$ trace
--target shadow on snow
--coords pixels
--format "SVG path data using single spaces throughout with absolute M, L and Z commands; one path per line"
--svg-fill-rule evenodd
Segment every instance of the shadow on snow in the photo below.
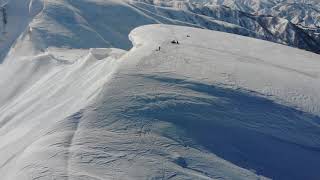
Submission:
M 137 120 L 142 118 L 147 120 L 154 119 L 171 123 L 183 129 L 186 134 L 187 138 L 191 138 L 193 142 L 183 142 L 188 146 L 200 146 L 224 159 L 244 168 L 252 170 L 261 175 L 277 179 L 309 179 L 311 180 L 320 177 L 320 173 L 318 169 L 320 166 L 320 118 L 316 116 L 274 102 L 258 95 L 256 93 L 230 89 L 211 85 L 164 77 L 142 75 L 142 78 L 158 83 L 164 84 L 168 87 L 178 87 L 180 93 L 173 94 L 168 91 L 168 93 L 155 94 L 150 96 L 139 96 L 129 100 L 135 105 L 128 107 L 130 110 L 123 112 L 126 116 Z M 144 86 L 148 86 L 147 82 Z

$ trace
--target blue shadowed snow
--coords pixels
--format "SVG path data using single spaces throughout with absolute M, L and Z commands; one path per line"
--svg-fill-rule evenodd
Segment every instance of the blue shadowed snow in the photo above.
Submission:
M 315 179 L 320 176 L 319 168 L 320 164 L 320 127 L 320 118 L 316 116 L 279 104 L 258 95 L 256 93 L 230 89 L 207 84 L 166 77 L 142 75 L 137 75 L 129 82 L 135 85 L 136 95 L 127 96 L 119 93 L 120 99 L 117 95 L 110 98 L 111 102 L 131 102 L 118 105 L 116 109 L 111 109 L 106 103 L 104 108 L 97 110 L 108 119 L 118 119 L 112 123 L 122 122 L 127 125 L 131 123 L 136 124 L 154 124 L 159 121 L 172 123 L 177 129 L 182 129 L 184 133 L 178 135 L 178 139 L 170 129 L 158 131 L 156 127 L 145 131 L 154 131 L 170 138 L 175 139 L 185 146 L 203 148 L 238 166 L 254 171 L 258 174 L 275 179 Z M 175 162 L 182 167 L 188 168 L 188 162 L 193 160 L 179 157 Z M 157 83 L 168 88 L 167 92 L 157 93 Z M 138 94 L 151 87 L 155 87 L 155 91 L 143 94 Z M 147 83 L 142 85 L 138 83 L 141 78 Z M 106 121 L 99 119 L 97 123 L 106 123 Z

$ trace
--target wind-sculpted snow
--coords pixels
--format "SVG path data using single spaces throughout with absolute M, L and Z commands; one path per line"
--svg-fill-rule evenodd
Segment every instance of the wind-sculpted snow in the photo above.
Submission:
M 45 53 L 6 60 L 0 67 L 0 150 L 0 168 L 1 180 L 83 179 L 255 179 L 306 179 L 315 180 L 319 177 L 320 153 L 320 109 L 319 84 L 320 66 L 319 55 L 273 43 L 230 34 L 193 28 L 163 25 L 150 25 L 135 29 L 129 34 L 134 47 L 127 52 L 116 49 L 81 49 L 49 48 Z M 21 51 L 12 51 L 11 57 L 19 57 Z M 171 40 L 178 40 L 180 44 L 172 44 Z
M 1 9 L 0 62 L 5 57 L 0 67 L 0 180 L 79 179 L 280 179 L 296 180 L 305 179 L 316 180 L 320 175 L 318 168 L 320 164 L 320 92 L 320 55 L 264 41 L 219 32 L 174 26 L 156 25 L 135 28 L 142 25 L 159 23 L 189 26 L 238 34 L 271 41 L 318 52 L 320 39 L 317 19 L 319 6 L 314 2 L 288 1 L 277 4 L 270 0 L 204 1 L 194 4 L 184 1 L 131 1 L 105 0 L 27 0 L 0 1 Z M 180 44 L 171 44 L 171 40 L 178 40 Z M 3 8 L 7 19 L 4 24 Z
M 171 24 L 189 26 L 221 31 L 242 35 L 275 42 L 311 51 L 316 53 L 320 52 L 320 30 L 316 28 L 311 29 L 302 25 L 312 24 L 313 20 L 317 19 L 318 15 L 317 11 L 305 10 L 315 16 L 308 18 L 303 16 L 299 18 L 294 17 L 285 19 L 280 17 L 284 16 L 285 8 L 277 7 L 274 13 L 269 12 L 252 14 L 227 7 L 223 4 L 205 3 L 192 4 L 184 1 L 161 1 L 161 3 L 152 1 L 126 1 L 104 0 L 83 0 L 79 1 L 63 0 L 41 0 L 25 1 L 11 0 L 5 5 L 8 16 L 4 32 L 0 36 L 0 62 L 7 55 L 14 54 L 33 55 L 45 51 L 46 48 L 51 46 L 63 48 L 100 48 L 111 47 L 129 50 L 132 46 L 128 36 L 131 30 L 142 25 L 151 24 Z M 297 19 L 310 19 L 304 23 L 295 24 Z M 302 15 L 304 11 L 291 11 L 287 15 L 294 13 Z M 271 14 L 279 17 L 265 16 L 262 14 Z M 307 4 L 300 7 L 309 7 Z M 13 43 L 18 41 L 23 43 Z
M 41 166 L 35 167 L 21 159 L 30 158 L 32 153 L 36 152 L 36 156 L 34 160 L 48 159 L 49 157 L 42 156 L 40 152 L 45 146 L 34 147 L 33 143 L 44 141 L 50 134 L 50 129 L 71 114 L 87 106 L 90 101 L 100 92 L 100 88 L 108 79 L 116 67 L 115 59 L 117 59 L 122 55 L 123 51 L 114 49 L 105 49 L 105 57 L 103 61 L 98 60 L 102 58 L 101 49 L 81 50 L 53 49 L 49 49 L 46 53 L 38 55 L 34 57 L 21 57 L 5 63 L 0 66 L 1 81 L 0 82 L 0 109 L 1 113 L 0 120 L 0 169 L 1 179 L 35 179 L 46 169 L 54 168 L 51 166 Z M 58 138 L 65 134 L 59 134 L 54 141 L 63 145 L 67 138 Z M 19 161 L 22 164 L 26 165 L 25 170 L 19 170 L 15 163 Z M 57 174 L 52 176 L 60 178 L 66 174 Z M 27 167 L 35 169 L 29 172 Z M 61 164 L 62 170 L 66 169 Z M 95 58 L 99 53 L 99 59 Z M 58 159 L 54 159 L 59 163 Z

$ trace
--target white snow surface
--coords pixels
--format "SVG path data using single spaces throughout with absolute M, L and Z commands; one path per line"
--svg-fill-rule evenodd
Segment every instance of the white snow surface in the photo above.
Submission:
M 51 46 L 63 48 L 100 48 L 111 47 L 129 50 L 132 46 L 127 36 L 133 29 L 142 25 L 151 24 L 170 24 L 190 26 L 232 33 L 262 39 L 308 50 L 317 53 L 320 51 L 319 39 L 320 36 L 317 28 L 311 30 L 306 27 L 302 29 L 291 23 L 288 19 L 292 18 L 297 23 L 301 21 L 298 19 L 305 19 L 303 24 L 312 24 L 316 25 L 319 13 L 308 8 L 313 6 L 305 4 L 303 6 L 290 4 L 284 8 L 281 6 L 274 7 L 272 12 L 264 12 L 268 14 L 280 15 L 276 17 L 268 17 L 252 15 L 228 8 L 222 4 L 215 4 L 209 5 L 203 4 L 199 1 L 196 5 L 184 1 L 168 0 L 162 1 L 158 4 L 152 1 L 144 0 L 64 0 L 28 0 L 24 1 L 18 0 L 3 0 L 1 5 L 7 13 L 7 23 L 5 26 L 2 21 L 3 15 L 0 7 L 0 63 L 8 55 L 13 54 L 18 55 L 18 52 L 12 53 L 7 51 L 20 51 L 23 56 L 36 54 L 40 52 L 44 52 L 46 48 Z M 254 4 L 253 0 L 242 0 L 243 7 Z M 264 9 L 268 9 L 266 3 L 258 3 L 263 5 Z M 23 41 L 30 44 L 16 43 L 18 38 L 19 42 Z M 279 17 L 290 16 L 290 18 L 284 19 Z M 300 10 L 296 10 L 299 7 L 306 7 Z M 170 2 L 175 4 L 170 6 Z M 299 17 L 295 18 L 297 14 Z
M 226 33 L 169 25 L 147 25 L 133 30 L 129 36 L 134 46 L 128 51 L 112 48 L 101 48 L 79 49 L 52 46 L 31 38 L 20 37 L 0 68 L 0 174 L 2 180 L 101 179 L 267 179 L 305 179 L 316 180 L 320 175 L 320 95 L 320 56 L 309 52 L 269 42 Z M 180 45 L 169 43 L 173 40 L 178 40 Z

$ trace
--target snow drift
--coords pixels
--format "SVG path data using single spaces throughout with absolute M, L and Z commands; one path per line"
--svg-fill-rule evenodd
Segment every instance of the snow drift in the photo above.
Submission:
M 20 50 L 12 51 L 0 68 L 0 173 L 3 180 L 38 179 L 268 179 L 317 179 L 320 175 L 318 169 L 320 165 L 320 98 L 319 93 L 320 55 L 268 42 L 230 34 L 192 28 L 163 25 L 150 25 L 135 29 L 129 35 L 134 47 L 128 51 L 116 49 L 87 49 L 51 48 L 24 57 Z M 180 44 L 170 44 L 171 40 L 178 40 Z M 25 39 L 17 44 L 26 43 Z

